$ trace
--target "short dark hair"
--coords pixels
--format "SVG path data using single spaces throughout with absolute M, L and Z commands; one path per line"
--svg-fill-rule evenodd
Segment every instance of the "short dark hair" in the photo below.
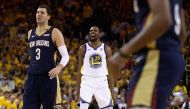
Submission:
M 37 7 L 40 8 L 45 8 L 47 10 L 47 14 L 50 15 L 52 14 L 51 8 L 47 5 L 41 5 Z
M 94 25 L 90 27 L 94 27 L 98 29 L 99 32 L 100 30 L 100 29 L 97 25 Z

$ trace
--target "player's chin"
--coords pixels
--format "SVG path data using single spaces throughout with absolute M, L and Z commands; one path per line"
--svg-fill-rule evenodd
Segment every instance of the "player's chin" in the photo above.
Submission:
M 40 24 L 42 22 L 36 21 L 37 24 Z
M 40 20 L 36 20 L 37 23 L 42 23 L 42 21 Z
M 95 42 L 97 40 L 93 39 L 90 38 L 91 43 L 92 42 Z

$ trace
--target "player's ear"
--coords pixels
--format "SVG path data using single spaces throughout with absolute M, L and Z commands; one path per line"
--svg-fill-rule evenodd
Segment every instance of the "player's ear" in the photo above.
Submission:
M 48 15 L 48 20 L 52 19 L 51 18 L 51 15 Z

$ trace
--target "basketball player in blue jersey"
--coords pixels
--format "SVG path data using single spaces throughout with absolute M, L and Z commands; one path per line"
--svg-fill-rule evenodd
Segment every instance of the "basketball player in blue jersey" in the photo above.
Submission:
M 111 54 L 111 48 L 100 41 L 99 36 L 100 32 L 98 27 L 93 25 L 90 29 L 89 34 L 89 42 L 85 43 L 85 44 L 80 46 L 78 53 L 78 59 L 79 65 L 78 63 L 77 90 L 77 95 L 78 99 L 80 102 L 80 108 L 83 109 L 88 109 L 94 95 L 100 109 L 113 109 L 112 105 L 113 85 L 113 80 L 111 75 L 109 75 L 108 67 L 107 67 L 109 63 L 106 61 L 110 58 Z M 109 79 L 109 84 L 108 86 L 108 81 Z M 111 92 L 110 94 L 110 90 L 112 88 Z M 108 75 L 108 79 L 107 78 Z M 109 88 L 110 85 L 110 89 Z
M 52 109 L 61 103 L 61 99 L 59 83 L 58 76 L 62 69 L 65 67 L 69 60 L 69 56 L 64 42 L 64 38 L 62 34 L 58 29 L 48 25 L 48 22 L 51 16 L 51 11 L 49 7 L 45 5 L 40 5 L 37 10 L 36 13 L 36 17 L 37 27 L 29 31 L 28 34 L 29 47 L 30 63 L 27 73 L 27 78 L 25 83 L 23 101 L 24 101 L 23 108 L 24 109 L 40 109 L 41 104 L 42 105 L 44 109 Z M 54 59 L 54 55 L 57 50 L 59 51 L 62 57 L 60 62 L 56 67 Z
M 137 53 L 138 56 L 136 60 L 137 64 L 134 70 L 134 75 L 130 88 L 128 95 L 128 103 L 129 109 L 166 109 L 167 101 L 168 96 L 170 95 L 171 91 L 174 86 L 182 76 L 185 68 L 185 64 L 181 50 L 181 45 L 182 47 L 186 34 L 185 29 L 184 18 L 182 8 L 182 0 L 134 0 L 134 10 L 135 14 L 136 26 L 138 34 L 130 41 L 126 44 L 117 52 L 111 57 L 110 62 L 112 67 L 110 67 L 111 71 L 114 75 L 118 77 L 119 75 L 118 71 L 122 64 L 126 62 L 128 58 L 130 58 L 132 53 Z

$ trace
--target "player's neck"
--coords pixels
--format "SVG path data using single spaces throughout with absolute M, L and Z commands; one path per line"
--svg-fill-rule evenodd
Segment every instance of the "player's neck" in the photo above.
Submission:
M 101 42 L 100 40 L 96 40 L 98 41 L 92 42 L 90 40 L 89 44 L 93 47 L 96 48 L 96 47 L 100 46 Z
M 40 31 L 45 31 L 51 27 L 47 24 L 38 24 L 37 26 L 37 30 Z

